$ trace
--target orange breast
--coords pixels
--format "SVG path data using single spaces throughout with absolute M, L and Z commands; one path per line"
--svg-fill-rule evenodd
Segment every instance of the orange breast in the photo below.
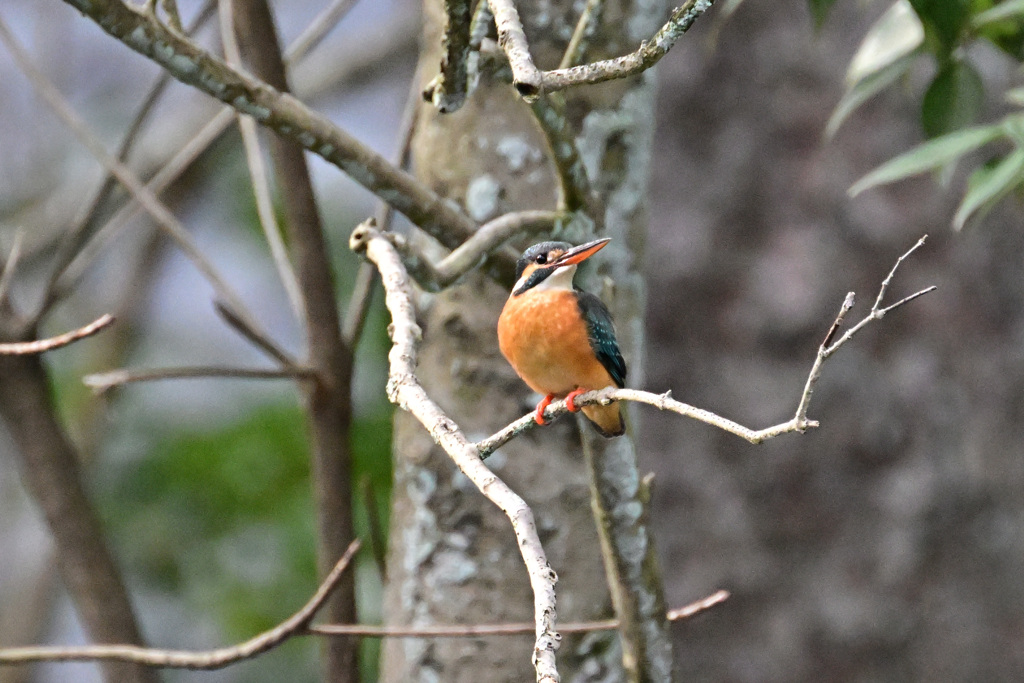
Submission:
M 574 293 L 566 290 L 535 291 L 509 298 L 499 318 L 498 333 L 500 349 L 521 378 L 536 392 L 561 397 L 578 388 L 592 390 L 614 385 L 614 381 L 591 349 L 586 326 L 580 314 Z

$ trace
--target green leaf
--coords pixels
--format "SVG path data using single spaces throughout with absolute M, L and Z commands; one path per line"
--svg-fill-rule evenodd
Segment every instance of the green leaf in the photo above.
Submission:
M 857 181 L 849 190 L 850 196 L 855 196 L 863 191 L 881 184 L 886 184 L 941 167 L 958 159 L 965 154 L 977 149 L 1001 136 L 1005 129 L 1000 125 L 993 125 L 960 130 L 934 139 L 918 146 L 878 167 Z
M 960 205 L 954 218 L 954 229 L 961 230 L 969 219 L 980 209 L 988 210 L 1016 187 L 1024 183 L 1024 150 L 1018 149 L 993 166 L 982 166 L 972 174 L 965 197 Z
M 984 101 L 984 85 L 980 76 L 971 64 L 966 61 L 955 60 L 950 62 L 937 74 L 923 97 L 922 106 L 922 126 L 927 137 L 936 137 L 963 128 L 973 123 L 979 117 Z
M 835 0 L 808 0 L 812 16 L 814 20 L 816 28 L 820 28 L 826 19 L 829 11 L 835 2 Z
M 959 45 L 960 39 L 970 22 L 970 11 L 969 0 L 909 0 L 911 5 L 923 24 L 927 33 L 933 41 L 937 42 L 938 53 L 940 57 L 948 56 Z
M 846 76 L 847 88 L 851 89 L 870 75 L 888 67 L 903 57 L 915 51 L 923 44 L 925 35 L 921 22 L 906 0 L 897 0 L 869 29 L 850 63 Z
M 915 51 L 902 57 L 896 61 L 866 76 L 848 88 L 833 112 L 826 126 L 825 133 L 827 138 L 833 137 L 837 130 L 856 109 L 906 74 L 920 55 L 919 51 Z
M 1024 17 L 1024 0 L 1006 0 L 988 10 L 980 13 L 973 17 L 971 21 L 972 26 L 977 29 L 996 22 L 1017 17 Z

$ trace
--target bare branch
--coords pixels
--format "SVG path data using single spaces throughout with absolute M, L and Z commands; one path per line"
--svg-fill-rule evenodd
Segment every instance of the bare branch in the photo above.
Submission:
M 15 234 L 14 241 L 7 259 L 2 266 L 2 273 L 0 273 L 0 303 L 9 301 L 12 282 L 21 256 L 24 234 L 22 230 L 18 229 Z
M 286 293 L 294 315 L 301 321 L 304 308 L 303 296 L 285 246 L 281 230 L 276 217 L 271 196 L 270 181 L 260 145 L 256 122 L 250 117 L 236 112 L 238 124 L 240 129 L 260 224 L 266 238 L 278 276 Z M 218 0 L 221 35 L 226 61 L 230 66 L 238 68 L 242 61 L 238 43 L 235 33 L 231 0 Z
M 464 274 L 482 264 L 488 255 L 509 240 L 520 235 L 529 235 L 553 230 L 559 221 L 568 221 L 572 216 L 565 211 L 527 210 L 507 213 L 494 219 L 483 225 L 468 239 L 435 266 L 440 288 L 448 287 Z
M 558 68 L 565 69 L 578 65 L 582 61 L 587 45 L 587 41 L 600 23 L 606 0 L 588 0 L 579 18 L 576 26 L 560 62 Z
M 547 560 L 537 532 L 532 511 L 525 501 L 484 465 L 477 449 L 450 418 L 430 398 L 418 382 L 415 374 L 417 350 L 422 331 L 416 322 L 408 274 L 391 242 L 383 237 L 370 219 L 356 228 L 350 240 L 351 249 L 365 254 L 379 269 L 385 292 L 385 303 L 392 317 L 391 334 L 393 345 L 389 357 L 390 366 L 387 393 L 391 401 L 414 416 L 429 432 L 434 441 L 447 452 L 455 464 L 480 491 L 506 514 L 512 524 L 534 593 L 535 639 L 533 658 L 538 683 L 555 683 L 559 680 L 555 660 L 559 639 L 555 629 L 556 614 L 554 585 L 557 579 Z
M 71 291 L 105 246 L 117 236 L 142 209 L 135 201 L 123 206 L 85 245 L 70 245 L 67 258 L 71 261 L 56 269 L 53 277 L 54 283 L 50 297 L 51 301 L 61 298 L 64 292 Z M 213 117 L 152 177 L 146 186 L 155 194 L 161 193 L 185 171 L 213 142 L 219 138 L 235 119 L 235 111 L 226 107 Z M 285 55 L 285 62 L 292 65 L 304 58 L 323 38 L 336 22 L 341 20 L 356 0 L 335 0 L 331 5 L 324 9 L 292 44 Z
M 541 91 L 542 75 L 533 62 L 520 18 L 512 0 L 486 0 L 494 17 L 500 44 L 507 57 L 513 76 L 513 84 L 522 96 L 529 98 L 536 96 Z
M 442 41 L 442 56 L 440 72 L 428 85 L 423 92 L 423 99 L 431 103 L 442 113 L 450 113 L 458 110 L 464 102 L 467 94 L 468 77 L 467 66 L 470 47 L 470 28 L 473 14 L 470 0 L 444 0 L 444 11 L 446 19 Z
M 268 355 L 276 360 L 286 367 L 294 368 L 298 365 L 295 359 L 259 330 L 250 326 L 248 322 L 236 316 L 233 310 L 216 300 L 213 307 L 223 321 L 245 339 Z
M 27 342 L 0 343 L 0 355 L 24 355 L 41 353 L 68 345 L 78 340 L 94 335 L 114 323 L 114 317 L 109 314 L 105 314 L 88 325 L 66 333 L 45 339 Z
M 42 661 L 83 661 L 112 660 L 136 663 L 151 667 L 202 670 L 219 669 L 243 660 L 251 659 L 276 647 L 293 637 L 304 634 L 309 623 L 339 583 L 359 547 L 359 542 L 355 539 L 310 599 L 299 611 L 277 626 L 235 646 L 200 652 L 155 649 L 128 645 L 101 645 L 78 647 L 27 647 L 0 649 L 0 664 L 10 665 Z
M 100 210 L 118 185 L 117 179 L 108 171 L 91 201 L 83 206 L 81 211 L 63 237 L 54 259 L 54 266 L 45 290 L 45 300 L 38 313 L 39 318 L 45 314 L 53 303 L 59 299 L 58 292 L 57 281 L 71 262 L 78 254 L 96 228 L 95 223 Z M 151 113 L 173 79 L 163 70 L 139 107 L 121 142 L 115 157 L 122 162 L 126 161 Z M 215 0 L 206 0 L 189 27 L 184 32 L 190 36 L 215 14 Z
M 238 296 L 216 271 L 187 230 L 166 206 L 137 177 L 133 172 L 107 151 L 99 138 L 78 115 L 49 79 L 33 64 L 6 24 L 0 19 L 0 39 L 8 49 L 16 63 L 29 80 L 36 91 L 52 110 L 72 131 L 78 139 L 90 152 L 137 200 L 178 245 L 184 253 L 204 276 L 220 298 L 234 309 L 239 318 L 245 319 L 256 328 L 255 320 Z
M 423 627 L 406 627 L 326 624 L 309 626 L 308 631 L 313 634 L 332 636 L 349 636 L 393 638 L 481 637 L 532 634 L 535 628 L 535 624 L 522 623 L 466 625 L 439 625 Z M 679 621 L 687 619 L 722 603 L 730 597 L 729 591 L 719 590 L 714 594 L 685 606 L 671 610 L 666 615 L 667 621 Z M 618 619 L 610 619 L 580 622 L 568 622 L 558 625 L 559 634 L 614 630 L 619 627 Z
M 881 308 L 881 301 L 898 267 L 910 254 L 925 242 L 923 236 L 913 247 L 900 257 L 882 284 L 880 293 L 868 315 L 844 334 L 839 340 L 829 345 L 854 302 L 854 293 L 848 294 L 818 353 L 810 371 L 793 418 L 777 425 L 756 431 L 714 413 L 671 399 L 671 390 L 660 395 L 640 390 L 610 388 L 585 393 L 574 400 L 577 406 L 603 404 L 623 400 L 646 404 L 706 423 L 738 436 L 756 445 L 782 434 L 805 431 L 819 426 L 819 422 L 806 418 L 810 400 L 821 372 L 824 361 L 871 321 L 880 319 L 888 312 L 934 290 L 934 286 L 919 291 L 886 308 Z M 517 420 L 493 435 L 475 444 L 483 459 L 518 435 L 536 427 L 535 415 L 531 413 Z M 544 413 L 545 420 L 553 419 L 568 412 L 565 400 L 552 401 Z
M 559 181 L 558 208 L 567 211 L 577 211 L 586 205 L 591 198 L 590 181 L 578 150 L 575 135 L 566 116 L 565 102 L 560 93 L 546 93 L 531 102 L 531 109 L 545 138 L 551 159 Z
M 376 270 L 372 264 L 364 261 L 360 264 L 342 323 L 342 338 L 349 348 L 355 349 L 364 326 L 376 285 Z M 394 160 L 397 167 L 407 169 L 410 161 L 413 136 L 420 112 L 419 69 L 418 67 L 411 80 L 399 129 L 401 133 Z M 380 230 L 385 232 L 390 231 L 394 216 L 394 209 L 386 202 L 379 199 L 375 217 Z
M 286 367 L 269 369 L 255 368 L 238 368 L 215 366 L 187 366 L 183 367 L 130 370 L 122 369 L 86 375 L 81 381 L 96 393 L 102 394 L 116 387 L 131 383 L 178 379 L 224 378 L 239 379 L 307 379 L 313 376 L 312 369 L 305 367 Z
M 324 8 L 285 51 L 283 58 L 286 64 L 290 64 L 303 57 L 318 46 L 326 36 L 347 14 L 355 5 L 358 0 L 334 0 L 331 4 Z
M 457 206 L 441 197 L 410 175 L 395 168 L 382 157 L 289 94 L 228 66 L 212 55 L 131 7 L 116 0 L 64 0 L 94 20 L 103 29 L 128 46 L 160 64 L 179 80 L 224 102 L 335 165 L 372 192 L 385 198 L 415 224 L 450 248 L 454 248 L 472 233 L 476 226 Z M 514 268 L 514 262 L 504 261 L 501 265 L 507 276 Z
M 635 52 L 616 58 L 565 68 L 543 72 L 542 77 L 544 92 L 551 92 L 582 84 L 590 84 L 628 77 L 642 72 L 654 66 L 671 48 L 682 34 L 687 31 L 698 17 L 711 7 L 713 0 L 688 0 L 684 4 L 673 11 L 669 19 L 655 35 L 648 41 L 643 42 Z

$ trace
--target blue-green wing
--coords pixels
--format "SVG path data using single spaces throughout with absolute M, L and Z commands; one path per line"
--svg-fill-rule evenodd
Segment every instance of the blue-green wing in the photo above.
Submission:
M 610 313 L 605 305 L 596 295 L 580 290 L 575 290 L 580 312 L 588 327 L 588 336 L 593 350 L 599 360 L 609 373 L 618 387 L 624 387 L 627 373 L 626 364 L 620 353 L 616 339 L 614 325 Z

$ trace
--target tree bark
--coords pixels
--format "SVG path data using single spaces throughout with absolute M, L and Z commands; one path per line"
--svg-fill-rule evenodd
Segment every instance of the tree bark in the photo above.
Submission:
M 532 620 L 529 584 L 506 519 L 455 473 L 453 466 L 415 421 L 399 413 L 394 433 L 395 472 L 385 609 L 388 624 L 467 623 Z M 636 256 L 642 250 L 648 165 L 653 129 L 653 82 L 649 76 L 570 93 L 566 107 L 582 160 L 603 200 L 586 208 L 599 233 L 615 238 L 598 266 L 601 276 L 580 279 L 585 288 L 602 295 L 612 309 L 633 385 L 641 381 L 644 293 Z M 475 220 L 486 220 L 508 210 L 551 208 L 556 204 L 558 183 L 544 138 L 531 111 L 509 84 L 484 82 L 457 113 L 442 116 L 426 106 L 413 145 L 414 170 L 429 186 L 464 205 Z M 558 574 L 559 620 L 607 617 L 611 603 L 590 503 L 589 479 L 577 428 L 572 420 L 563 420 L 508 444 L 486 462 L 533 507 L 549 559 Z M 471 435 L 486 436 L 531 408 L 533 399 L 498 351 L 495 326 L 508 291 L 476 273 L 464 283 L 422 302 L 424 335 L 419 372 L 421 382 L 444 409 Z M 382 681 L 520 681 L 532 679 L 529 637 L 496 639 L 396 640 L 385 642 Z M 656 30 L 664 16 L 664 8 L 611 2 L 586 59 L 627 53 Z M 622 656 L 614 633 L 564 639 L 558 658 L 563 680 L 590 681 L 623 679 Z M 571 2 L 518 5 L 539 67 L 554 68 L 577 19 Z M 618 514 L 620 505 L 644 500 L 629 435 L 607 453 L 599 442 L 596 458 L 623 466 L 626 483 L 604 501 Z M 440 2 L 427 2 L 423 63 L 424 84 L 438 71 L 442 16 Z M 643 542 L 627 563 L 637 567 L 654 567 L 652 547 L 643 514 L 633 520 Z M 669 669 L 671 657 L 665 628 L 658 626 L 651 635 Z M 630 679 L 667 680 L 668 671 L 649 678 L 633 670 Z M 653 602 L 655 612 L 663 606 L 659 584 Z M 647 660 L 643 647 L 631 659 Z

